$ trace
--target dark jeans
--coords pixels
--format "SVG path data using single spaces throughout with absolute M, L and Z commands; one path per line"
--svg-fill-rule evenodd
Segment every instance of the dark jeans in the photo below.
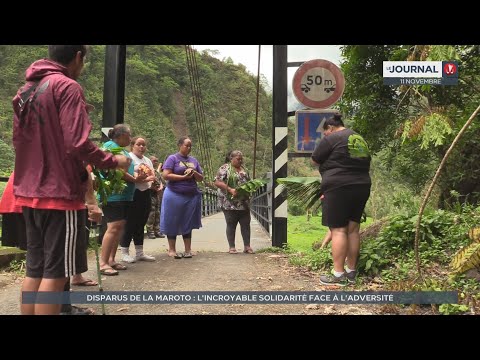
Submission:
M 250 246 L 250 233 L 251 235 L 250 226 L 251 216 L 249 210 L 223 210 L 226 222 L 226 234 L 227 238 L 230 248 L 235 248 L 235 236 L 237 225 L 239 222 L 244 245 L 245 247 Z

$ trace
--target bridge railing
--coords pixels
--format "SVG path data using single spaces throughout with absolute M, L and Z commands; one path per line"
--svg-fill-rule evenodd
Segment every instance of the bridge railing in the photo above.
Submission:
M 252 200 L 251 211 L 254 216 L 271 238 L 272 234 L 272 181 L 263 186 L 254 193 Z
M 218 206 L 218 195 L 217 191 L 212 189 L 206 188 L 206 189 L 202 191 L 202 217 L 204 217 L 212 215 L 217 213 L 221 211 L 219 207 Z

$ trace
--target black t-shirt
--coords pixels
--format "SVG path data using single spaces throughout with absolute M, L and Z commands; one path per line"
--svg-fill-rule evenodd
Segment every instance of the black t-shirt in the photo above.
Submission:
M 357 184 L 371 184 L 369 172 L 371 158 L 367 143 L 361 136 L 350 129 L 346 129 L 332 133 L 322 138 L 320 142 L 312 154 L 312 159 L 316 162 L 320 164 L 319 170 L 322 177 L 322 192 L 325 193 L 333 189 L 340 187 Z

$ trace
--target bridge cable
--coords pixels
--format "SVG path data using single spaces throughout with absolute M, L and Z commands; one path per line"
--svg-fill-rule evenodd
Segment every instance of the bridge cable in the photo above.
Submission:
M 260 78 L 260 71 L 261 49 L 261 45 L 259 45 L 258 52 L 258 60 L 257 73 L 256 104 L 255 122 L 254 143 L 253 165 L 253 177 L 255 180 L 256 174 L 256 162 L 257 142 L 258 122 L 259 104 L 259 100 Z
M 190 47 L 193 72 L 193 77 L 195 90 L 195 94 L 199 110 L 199 118 L 196 120 L 199 121 L 201 137 L 202 137 L 206 156 L 206 162 L 205 167 L 210 176 L 209 175 L 210 182 L 213 178 L 212 169 L 212 164 L 211 160 L 210 149 L 208 145 L 210 143 L 207 129 L 206 127 L 205 114 L 199 81 L 198 66 L 196 60 L 196 51 Z
M 210 184 L 213 178 L 212 165 L 210 153 L 208 145 L 208 133 L 206 128 L 204 111 L 199 82 L 198 81 L 198 67 L 196 63 L 195 53 L 196 51 L 192 49 L 190 45 L 185 46 L 187 57 L 187 65 L 189 73 L 196 120 L 197 135 L 199 139 L 199 147 L 202 159 L 202 167 L 205 169 L 204 185 L 212 185 Z M 206 178 L 209 181 L 205 181 Z
M 198 71 L 198 65 L 196 59 L 196 51 L 193 52 L 194 67 L 196 76 L 195 76 L 197 88 L 197 92 L 199 99 L 201 111 L 201 125 L 203 129 L 203 133 L 205 142 L 205 144 L 211 144 L 209 133 L 207 129 L 206 121 L 205 110 L 203 103 L 203 99 L 200 86 L 199 79 L 200 79 Z M 210 151 L 210 146 L 206 146 L 207 154 L 207 159 L 210 169 L 213 170 L 212 159 Z
M 192 97 L 194 110 L 196 119 L 198 118 L 198 113 L 199 111 L 197 107 L 197 103 L 195 93 L 193 82 L 193 74 L 190 57 L 190 50 L 188 45 L 185 45 L 186 57 L 187 63 L 187 67 L 190 79 L 190 85 L 192 93 Z M 199 158 L 200 158 L 202 166 L 203 168 L 206 157 L 205 152 L 203 147 L 203 143 L 204 142 L 199 139 L 198 143 L 198 147 L 200 154 Z M 200 135 L 200 133 L 198 121 L 194 121 L 197 128 L 197 135 L 201 136 Z

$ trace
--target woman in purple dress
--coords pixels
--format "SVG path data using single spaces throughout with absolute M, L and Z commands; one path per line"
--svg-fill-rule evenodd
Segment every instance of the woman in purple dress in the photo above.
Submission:
M 161 233 L 166 234 L 169 246 L 168 255 L 178 259 L 183 258 L 192 258 L 191 246 L 192 229 L 198 229 L 202 227 L 201 220 L 201 206 L 202 196 L 197 186 L 197 182 L 203 181 L 203 172 L 197 159 L 188 155 L 191 151 L 192 143 L 191 139 L 187 137 L 183 137 L 178 140 L 179 152 L 171 155 L 167 158 L 163 165 L 163 177 L 167 182 L 162 201 L 162 209 L 160 225 Z M 185 251 L 183 255 L 176 252 L 176 239 L 177 235 L 182 235 L 184 241 Z

